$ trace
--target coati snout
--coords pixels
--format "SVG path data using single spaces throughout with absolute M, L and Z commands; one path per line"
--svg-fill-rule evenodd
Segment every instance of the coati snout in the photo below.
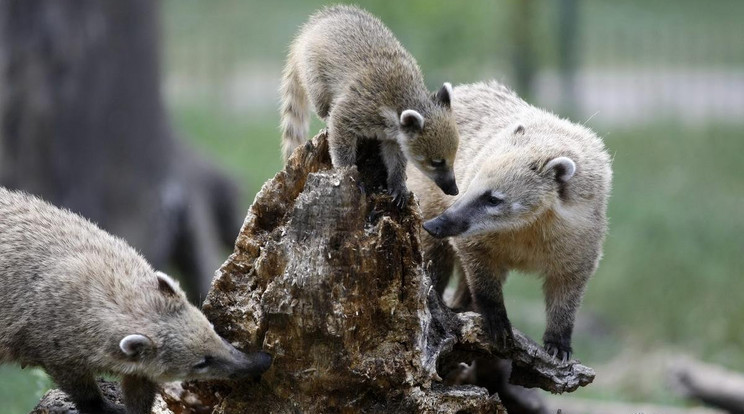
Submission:
M 272 361 L 272 355 L 262 351 L 246 354 L 238 350 L 225 341 L 231 349 L 231 355 L 235 358 L 229 366 L 229 368 L 232 372 L 228 377 L 233 380 L 248 378 L 256 378 L 258 377 L 270 368 Z
M 454 173 L 451 169 L 441 174 L 437 174 L 434 179 L 436 184 L 445 194 L 454 196 L 459 194 L 458 186 L 457 186 L 455 177 Z
M 453 220 L 445 214 L 444 214 L 427 221 L 423 225 L 424 229 L 432 236 L 438 238 L 443 238 L 457 236 L 467 231 L 470 225 L 467 220 Z

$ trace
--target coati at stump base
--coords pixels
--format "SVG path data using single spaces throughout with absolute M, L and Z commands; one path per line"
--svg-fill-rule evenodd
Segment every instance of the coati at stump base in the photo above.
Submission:
M 42 367 L 64 392 L 68 394 L 83 414 L 123 414 L 124 409 L 103 398 L 94 378 L 96 374 L 120 374 L 127 414 L 149 414 L 155 395 L 157 382 L 191 379 L 238 379 L 258 376 L 269 368 L 273 358 L 264 352 L 243 353 L 219 336 L 205 316 L 187 301 L 185 294 L 173 279 L 155 270 L 129 245 L 69 211 L 59 209 L 34 197 L 0 188 L 0 339 L 0 363 L 9 362 Z

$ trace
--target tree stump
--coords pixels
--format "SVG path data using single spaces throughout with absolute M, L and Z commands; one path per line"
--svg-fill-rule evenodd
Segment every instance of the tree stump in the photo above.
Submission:
M 557 393 L 574 390 L 593 381 L 593 370 L 574 362 L 562 364 L 552 360 L 539 346 L 517 331 L 514 351 L 500 350 L 484 333 L 480 316 L 474 312 L 454 313 L 443 304 L 432 287 L 420 249 L 421 218 L 415 200 L 400 212 L 379 190 L 385 181 L 375 142 L 361 146 L 359 168 L 333 169 L 328 155 L 326 135 L 324 131 L 291 157 L 286 168 L 263 186 L 250 209 L 236 243 L 235 251 L 222 267 L 202 308 L 219 333 L 242 348 L 253 349 L 261 347 L 274 355 L 274 364 L 258 384 L 223 384 L 216 386 L 221 396 L 216 413 L 261 412 L 382 412 L 495 413 L 504 411 L 497 396 L 489 396 L 483 387 L 450 385 L 444 379 L 462 363 L 478 358 L 504 358 L 514 360 L 511 382 Z M 200 387 L 207 392 L 215 384 Z
M 332 169 L 325 131 L 292 155 L 285 168 L 264 185 L 250 208 L 231 255 L 218 272 L 202 308 L 219 334 L 246 351 L 262 348 L 274 356 L 272 367 L 257 381 L 236 382 L 220 381 L 184 384 L 205 411 L 218 414 L 259 413 L 506 413 L 497 395 L 475 385 L 458 385 L 454 378 L 464 362 L 512 359 L 511 383 L 558 393 L 572 391 L 593 381 L 594 371 L 574 361 L 564 363 L 551 359 L 540 346 L 515 330 L 515 349 L 501 349 L 484 333 L 481 316 L 473 312 L 454 313 L 439 299 L 426 272 L 427 265 L 420 251 L 421 216 L 415 198 L 402 211 L 393 206 L 391 198 L 380 191 L 385 180 L 376 142 L 362 143 L 358 167 Z M 172 412 L 198 412 L 174 399 L 165 398 Z

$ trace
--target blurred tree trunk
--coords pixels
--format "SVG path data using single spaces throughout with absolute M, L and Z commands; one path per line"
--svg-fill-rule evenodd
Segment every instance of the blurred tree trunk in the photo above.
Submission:
M 535 24 L 534 19 L 534 5 L 532 0 L 516 0 L 514 6 L 514 17 L 511 21 L 512 45 L 512 58 L 513 74 L 515 78 L 515 86 L 517 91 L 526 101 L 531 102 L 534 97 L 534 82 L 537 66 L 533 32 Z
M 578 39 L 579 17 L 579 0 L 560 0 L 559 4 L 558 21 L 558 58 L 562 89 L 562 100 L 561 104 L 563 114 L 570 117 L 576 115 L 578 107 L 576 85 L 575 79 L 578 67 L 579 58 L 578 54 L 579 50 L 577 43 Z
M 0 183 L 8 187 L 28 191 L 89 218 L 107 230 L 124 238 L 141 251 L 154 266 L 162 268 L 173 262 L 187 279 L 187 288 L 194 298 L 205 295 L 214 270 L 220 263 L 222 240 L 232 244 L 240 222 L 237 212 L 237 188 L 231 181 L 174 138 L 161 95 L 159 49 L 159 2 L 151 0 L 106 1 L 94 0 L 59 1 L 55 0 L 2 0 L 0 6 Z

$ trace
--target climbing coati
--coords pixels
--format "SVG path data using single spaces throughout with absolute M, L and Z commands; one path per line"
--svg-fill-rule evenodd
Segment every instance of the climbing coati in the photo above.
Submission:
M 510 269 L 537 273 L 542 276 L 546 303 L 547 325 L 543 339 L 547 352 L 563 360 L 570 359 L 573 324 L 587 282 L 597 268 L 607 227 L 606 212 L 611 183 L 611 162 L 602 140 L 586 127 L 572 123 L 528 104 L 507 88 L 496 82 L 456 86 L 452 106 L 462 138 L 455 166 L 463 191 L 458 197 L 443 196 L 422 176 L 410 168 L 408 184 L 417 196 L 426 221 L 424 239 L 425 256 L 432 261 L 432 275 L 441 293 L 457 261 L 461 266 L 475 309 L 482 314 L 491 333 L 503 343 L 510 344 L 513 338 L 503 299 L 502 286 Z
M 164 274 L 155 270 L 132 248 L 122 240 L 104 232 L 87 220 L 28 195 L 0 188 L 0 328 L 0 362 L 11 362 L 42 367 L 83 413 L 115 413 L 140 414 L 150 413 L 158 382 L 191 379 L 235 379 L 258 376 L 270 367 L 272 357 L 262 352 L 243 354 L 218 335 L 206 317 L 189 302 L 176 282 Z M 126 411 L 103 398 L 94 380 L 96 373 L 106 373 L 123 376 L 122 386 Z
M 356 162 L 358 138 L 379 139 L 382 158 L 387 171 L 387 186 L 397 205 L 402 206 L 407 201 L 406 166 L 408 161 L 446 193 L 453 195 L 458 193 L 453 167 L 459 139 L 451 108 L 452 88 L 448 82 L 433 95 L 426 89 L 420 69 L 414 59 L 381 21 L 364 10 L 351 6 L 333 6 L 315 13 L 302 28 L 291 46 L 281 85 L 283 152 L 285 162 L 296 147 L 305 143 L 309 124 L 309 104 L 313 106 L 317 115 L 328 123 L 330 155 L 334 167 L 352 166 Z

